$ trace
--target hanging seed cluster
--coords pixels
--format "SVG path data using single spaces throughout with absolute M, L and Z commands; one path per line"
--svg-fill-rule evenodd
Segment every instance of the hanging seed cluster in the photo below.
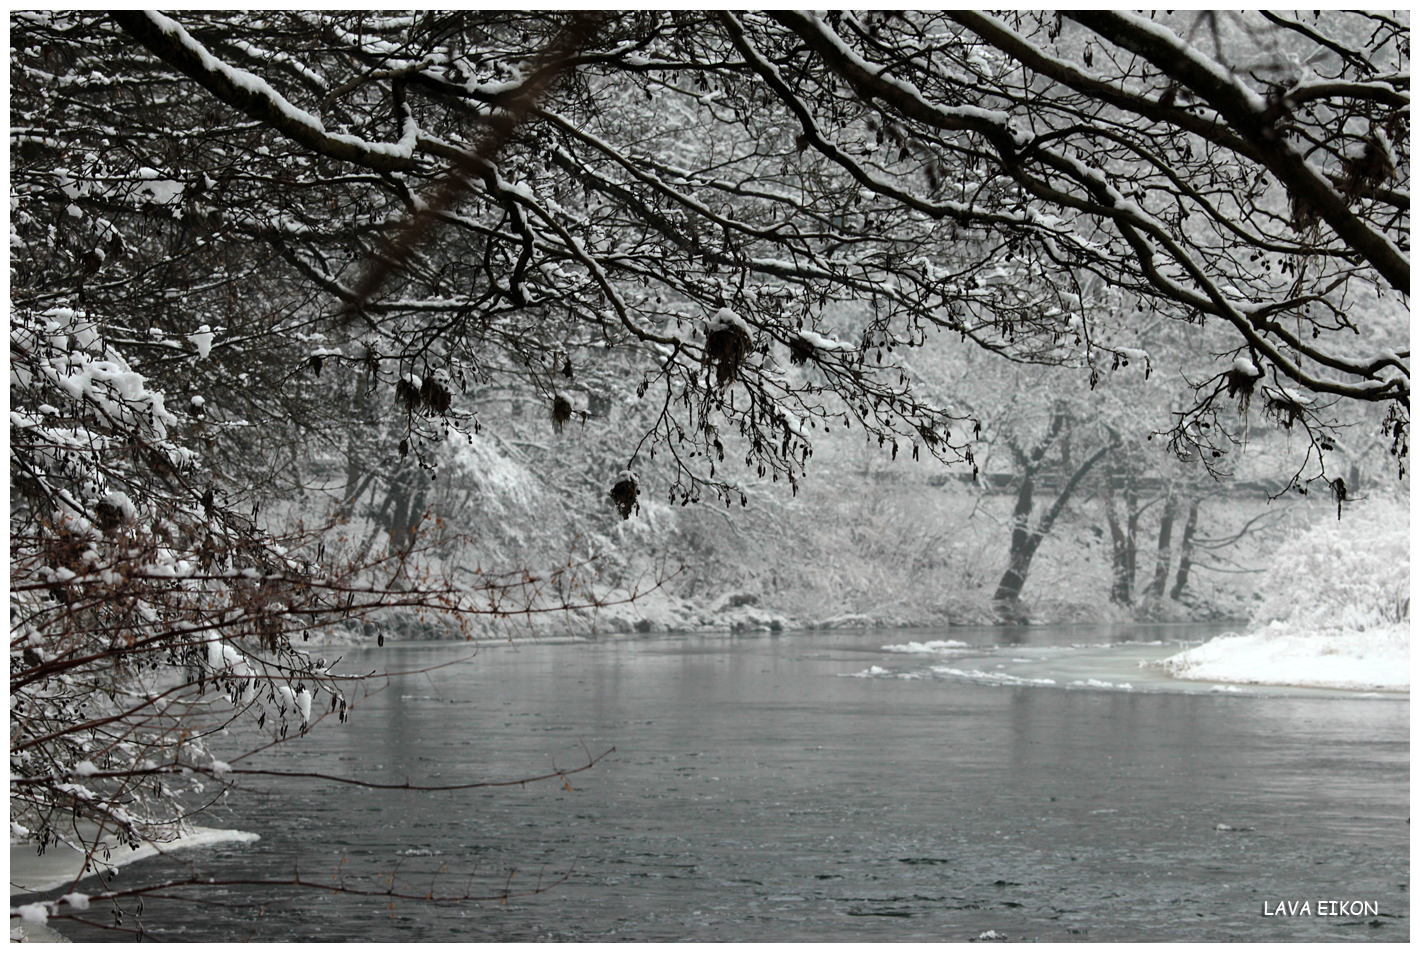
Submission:
M 559 393 L 554 396 L 551 409 L 551 419 L 555 433 L 561 433 L 565 424 L 570 420 L 572 413 L 572 404 L 565 395 Z
M 1342 165 L 1345 180 L 1342 189 L 1347 195 L 1356 196 L 1397 177 L 1396 159 L 1388 138 L 1377 130 L 1373 130 L 1366 140 L 1359 156 L 1348 156 L 1343 158 Z
M 616 481 L 610 491 L 610 496 L 618 511 L 624 520 L 628 519 L 633 511 L 639 512 L 639 487 L 634 473 L 629 470 L 624 470 L 619 473 Z
M 721 308 L 707 324 L 706 331 L 705 362 L 714 366 L 717 385 L 724 387 L 736 378 L 751 350 L 752 342 L 747 327 L 739 316 L 729 308 Z
M 1266 397 L 1264 412 L 1278 423 L 1283 429 L 1290 430 L 1298 420 L 1304 419 L 1306 412 L 1305 403 L 1289 393 L 1264 390 Z
M 1238 398 L 1239 413 L 1246 413 L 1256 384 L 1262 379 L 1263 375 L 1259 373 L 1252 373 L 1244 367 L 1234 366 L 1223 375 L 1229 398 Z
M 813 358 L 815 351 L 814 346 L 804 338 L 796 336 L 790 340 L 789 345 L 790 352 L 789 357 L 790 363 L 794 365 L 803 365 Z
M 422 411 L 435 414 L 445 414 L 451 407 L 451 392 L 440 382 L 431 375 L 421 381 L 417 378 L 401 378 L 396 382 L 395 393 L 396 403 L 403 405 L 408 412 Z

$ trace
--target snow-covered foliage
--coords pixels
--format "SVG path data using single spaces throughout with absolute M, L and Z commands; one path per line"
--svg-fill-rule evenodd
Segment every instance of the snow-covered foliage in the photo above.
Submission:
M 1410 576 L 1409 571 L 1410 540 L 1408 512 L 1397 504 L 1377 502 L 1348 508 L 1339 519 L 1324 519 L 1305 533 L 1279 547 L 1261 587 L 1264 597 L 1251 620 L 1256 627 L 1283 621 L 1301 630 L 1321 631 L 1340 628 L 1363 630 L 1399 624 L 1409 619 Z
M 477 432 L 515 388 L 564 428 L 596 416 L 590 400 L 645 403 L 599 480 L 657 460 L 682 503 L 706 497 L 737 504 L 741 472 L 799 486 L 818 426 L 854 426 L 904 453 L 972 465 L 976 422 L 950 401 L 928 399 L 908 357 L 938 334 L 1020 362 L 1065 366 L 1093 387 L 1123 372 L 1168 389 L 1180 380 L 1147 339 L 1155 323 L 1221 336 L 1190 354 L 1191 405 L 1133 422 L 1137 431 L 1167 430 L 1176 450 L 1215 465 L 1247 432 L 1232 410 L 1255 390 L 1269 418 L 1327 452 L 1332 397 L 1385 407 L 1398 460 L 1408 440 L 1408 346 L 1402 330 L 1408 284 L 1408 26 L 1327 10 L 1297 21 L 1246 15 L 1200 28 L 1195 14 L 1033 13 L 1009 20 L 965 11 L 814 13 L 640 10 L 569 15 L 544 11 L 481 11 L 455 17 L 354 12 L 58 12 L 14 17 L 15 176 L 14 254 L 82 289 L 95 307 L 148 313 L 168 374 L 247 359 L 240 372 L 277 388 L 279 401 L 224 379 L 233 399 L 275 419 L 369 406 L 402 411 L 391 444 L 410 465 L 435 466 L 451 433 Z M 368 375 L 353 404 L 320 405 L 315 379 L 334 364 Z M 280 367 L 251 367 L 277 327 L 301 348 Z M 836 325 L 835 312 L 850 303 L 871 313 L 853 329 Z M 1101 310 L 1101 287 L 1124 306 Z
M 168 840 L 180 834 L 184 792 L 202 786 L 197 776 L 212 769 L 207 738 L 243 715 L 281 734 L 310 724 L 313 693 L 331 710 L 344 710 L 342 692 L 317 663 L 291 645 L 290 636 L 320 604 L 295 559 L 222 503 L 196 453 L 183 444 L 194 418 L 174 410 L 111 342 L 113 322 L 71 306 L 14 311 L 11 324 L 10 458 L 13 497 L 10 518 L 10 815 L 41 848 L 57 840 L 79 839 L 87 850 L 145 839 Z M 96 823 L 97 834 L 74 828 L 74 819 Z
M 85 537 L 117 522 L 151 522 L 156 515 L 150 508 L 140 512 L 126 491 L 133 487 L 109 462 L 130 452 L 144 453 L 153 472 L 166 477 L 192 469 L 193 453 L 170 440 L 169 429 L 177 426 L 177 418 L 166 409 L 163 395 L 148 388 L 142 376 L 134 372 L 119 354 L 101 344 L 95 320 L 68 308 L 53 308 L 38 314 L 22 312 L 12 316 L 10 332 L 11 374 L 12 476 L 30 496 L 47 500 L 53 507 L 52 519 L 66 531 Z

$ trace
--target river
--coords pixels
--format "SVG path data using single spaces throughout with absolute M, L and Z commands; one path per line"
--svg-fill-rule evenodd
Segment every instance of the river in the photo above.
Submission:
M 142 921 L 158 937 L 177 940 L 533 941 L 970 941 L 984 934 L 1039 941 L 1409 940 L 1409 696 L 1286 690 L 1220 691 L 1209 685 L 1181 686 L 1136 665 L 1178 650 L 1159 641 L 1203 638 L 1221 627 L 1078 627 L 637 636 L 590 642 L 504 644 L 473 646 L 434 642 L 348 650 L 342 670 L 397 670 L 343 727 L 331 724 L 262 756 L 265 767 L 434 784 L 523 777 L 577 766 L 615 747 L 588 771 L 523 786 L 435 794 L 371 790 L 306 779 L 265 780 L 228 798 L 226 812 L 204 823 L 258 832 L 259 843 L 198 850 L 123 868 L 120 885 L 191 871 L 221 881 L 299 875 L 309 882 L 383 890 L 390 876 L 411 891 L 456 894 L 545 889 L 505 901 L 442 903 L 353 897 L 296 887 L 209 887 L 195 894 L 210 903 L 147 901 Z M 970 643 L 950 660 L 883 649 L 934 638 Z M 1315 916 L 1320 900 L 1374 902 L 1362 915 Z M 1312 904 L 1311 916 L 1263 915 L 1298 900 Z M 73 939 L 116 937 L 59 922 Z

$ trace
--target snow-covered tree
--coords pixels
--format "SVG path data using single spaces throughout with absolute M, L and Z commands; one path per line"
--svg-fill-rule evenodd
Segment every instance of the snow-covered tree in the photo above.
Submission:
M 1329 401 L 1384 403 L 1398 454 L 1407 443 L 1408 347 L 1401 320 L 1378 335 L 1356 323 L 1356 299 L 1381 295 L 1397 316 L 1408 293 L 1408 24 L 1376 15 L 1145 17 L 1119 13 L 997 18 L 971 13 L 835 15 L 644 12 L 576 18 L 544 13 L 436 14 L 66 14 L 16 18 L 17 189 L 46 197 L 49 219 L 21 222 L 21 238 L 55 227 L 54 264 L 93 295 L 129 294 L 148 282 L 157 316 L 175 307 L 166 287 L 221 250 L 231 264 L 183 287 L 183 300 L 217 285 L 241 298 L 243 273 L 286 291 L 290 317 L 322 337 L 299 360 L 367 362 L 382 400 L 398 399 L 411 413 L 409 453 L 484 412 L 462 398 L 477 382 L 516 376 L 535 387 L 554 416 L 561 382 L 577 382 L 611 347 L 643 355 L 636 393 L 663 409 L 626 448 L 627 463 L 669 456 L 677 495 L 738 499 L 725 456 L 795 481 L 809 454 L 808 422 L 834 416 L 949 460 L 970 458 L 972 443 L 950 409 L 920 402 L 896 358 L 940 329 L 1020 361 L 1068 364 L 1089 375 L 1138 353 L 1127 331 L 1081 305 L 1081 287 L 1097 280 L 1135 296 L 1139 314 L 1226 327 L 1231 341 L 1196 378 L 1198 402 L 1172 419 L 1140 422 L 1172 433 L 1180 453 L 1230 450 L 1236 396 L 1249 393 L 1280 425 L 1324 436 Z M 870 303 L 873 319 L 849 338 L 831 326 L 826 305 L 846 298 Z M 167 237 L 166 247 L 137 248 L 118 212 Z M 790 359 L 817 372 L 793 385 L 781 371 Z M 842 408 L 818 399 L 822 389 L 842 395 Z
M 11 819 L 34 837 L 40 849 L 59 840 L 96 850 L 106 843 L 172 839 L 190 807 L 181 800 L 203 776 L 219 770 L 205 739 L 245 710 L 277 732 L 303 731 L 323 709 L 344 713 L 344 694 L 320 662 L 299 651 L 291 637 L 345 601 L 277 543 L 223 503 L 196 454 L 184 444 L 201 405 L 170 409 L 165 395 L 151 386 L 101 334 L 102 320 L 76 309 L 58 306 L 38 313 L 18 309 L 11 318 L 10 518 L 11 614 L 10 687 Z
M 1406 625 L 1410 614 L 1410 580 L 1409 569 L 1410 531 L 1407 511 L 1393 504 L 1379 501 L 1360 506 L 1348 519 L 1326 519 L 1279 547 L 1262 587 L 1265 597 L 1252 616 L 1255 627 L 1282 621 L 1302 630 L 1321 631 L 1340 628 L 1362 630 Z

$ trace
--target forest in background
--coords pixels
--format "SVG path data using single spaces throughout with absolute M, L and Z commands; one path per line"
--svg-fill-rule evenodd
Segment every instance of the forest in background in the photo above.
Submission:
M 591 559 L 599 589 L 611 604 L 564 614 L 487 620 L 477 632 L 490 637 L 721 628 L 991 624 L 1003 620 L 996 595 L 1009 563 L 1014 519 L 1024 480 L 1008 444 L 983 455 L 988 469 L 976 478 L 931 461 L 895 460 L 862 433 L 841 429 L 815 439 L 815 470 L 792 497 L 767 480 L 745 484 L 747 507 L 700 502 L 684 506 L 646 496 L 636 517 L 625 522 L 605 508 L 605 486 L 594 478 L 598 451 L 615 444 L 634 408 L 619 408 L 558 430 L 546 418 L 519 411 L 452 448 L 436 479 L 421 474 L 407 507 L 421 513 L 418 532 L 445 536 L 448 558 L 470 566 L 513 565 L 547 568 Z M 1112 452 L 1072 489 L 1042 542 L 1010 622 L 1245 620 L 1264 596 L 1260 581 L 1278 547 L 1320 520 L 1337 518 L 1334 498 L 1286 492 L 1274 475 L 1288 443 L 1264 431 L 1236 476 L 1214 478 L 1178 464 L 1160 444 L 1146 440 Z M 1033 474 L 1033 526 L 1056 502 L 1085 453 L 1061 434 Z M 1387 478 L 1385 449 L 1375 440 L 1347 468 L 1356 499 L 1396 501 L 1398 488 Z M 440 622 L 396 614 L 340 630 L 335 637 L 464 637 Z M 400 501 L 370 494 L 360 513 L 335 531 L 343 538 L 379 539 L 387 531 L 378 514 L 401 510 Z M 298 510 L 313 522 L 340 506 L 335 495 L 312 491 Z M 1042 442 L 1057 400 L 1039 409 Z M 507 398 L 535 407 L 535 394 Z M 335 461 L 299 472 L 332 472 Z M 1018 381 L 1015 399 L 1032 389 Z

